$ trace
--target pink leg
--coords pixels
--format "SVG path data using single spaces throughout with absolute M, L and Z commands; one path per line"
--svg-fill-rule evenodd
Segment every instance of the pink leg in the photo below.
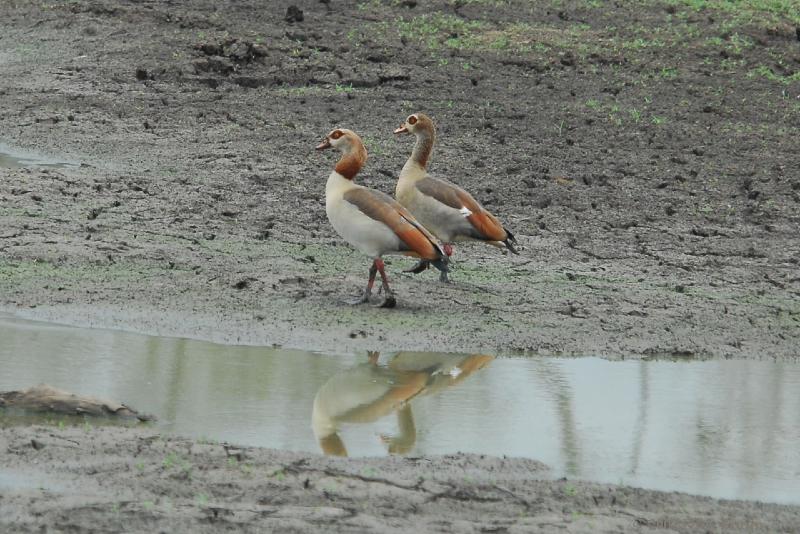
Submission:
M 451 243 L 446 243 L 444 244 L 443 245 L 443 249 L 445 253 L 448 257 L 452 256 L 454 249 Z
M 369 276 L 367 288 L 366 290 L 367 294 L 371 293 L 375 280 L 378 269 L 376 262 L 374 262 L 369 271 Z
M 374 264 L 377 268 L 377 269 L 381 276 L 383 289 L 386 291 L 387 295 L 392 293 L 389 287 L 388 278 L 385 272 L 385 265 L 382 259 L 376 258 Z
M 389 286 L 388 278 L 384 270 L 385 266 L 383 260 L 380 258 L 376 258 L 374 265 L 377 269 L 381 276 L 382 280 L 382 286 L 385 293 L 385 300 L 381 306 L 387 308 L 392 308 L 395 306 L 396 302 L 395 298 Z
M 356 299 L 346 302 L 353 305 L 361 304 L 369 302 L 369 300 L 375 280 L 378 269 L 374 261 L 373 264 L 370 268 L 369 273 L 369 277 L 367 286 L 362 296 Z

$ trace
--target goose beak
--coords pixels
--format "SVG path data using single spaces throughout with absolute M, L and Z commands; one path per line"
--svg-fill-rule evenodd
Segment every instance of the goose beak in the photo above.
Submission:
M 394 130 L 394 134 L 408 133 L 408 130 L 404 122 L 401 126 Z
M 330 148 L 332 146 L 329 139 L 327 137 L 323 139 L 323 140 L 316 148 L 316 150 L 322 150 Z

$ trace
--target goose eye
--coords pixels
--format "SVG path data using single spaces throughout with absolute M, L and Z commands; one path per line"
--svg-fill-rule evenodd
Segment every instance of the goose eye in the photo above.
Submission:
M 332 132 L 330 136 L 333 139 L 339 139 L 343 134 L 340 130 L 336 130 Z
M 417 120 L 418 120 L 416 116 L 412 115 L 407 119 L 407 122 L 412 125 L 416 124 Z

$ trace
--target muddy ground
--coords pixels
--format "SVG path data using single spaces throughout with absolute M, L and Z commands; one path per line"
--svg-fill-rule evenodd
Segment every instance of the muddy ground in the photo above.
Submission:
M 800 336 L 798 207 L 800 200 L 800 49 L 797 12 L 695 10 L 680 2 L 538 2 L 494 0 L 411 2 L 298 1 L 302 22 L 286 22 L 286 3 L 251 1 L 72 1 L 44 3 L 15 0 L 0 6 L 0 132 L 7 143 L 82 162 L 80 168 L 1 170 L 0 192 L 0 307 L 42 318 L 244 343 L 277 344 L 304 348 L 468 350 L 630 356 L 759 357 L 796 358 Z M 371 156 L 360 182 L 390 192 L 413 141 L 391 132 L 408 114 L 423 109 L 438 121 L 440 137 L 431 170 L 468 188 L 516 232 L 523 249 L 518 257 L 478 244 L 457 248 L 452 286 L 439 285 L 432 271 L 416 277 L 399 273 L 412 262 L 398 257 L 390 268 L 401 306 L 391 311 L 341 305 L 363 289 L 369 262 L 336 237 L 324 214 L 324 184 L 335 157 L 312 149 L 332 126 L 349 126 L 365 137 Z
M 231 447 L 220 443 L 166 438 L 148 430 L 77 426 L 60 428 L 47 426 L 11 427 L 0 433 L 4 464 L 0 486 L 15 484 L 15 491 L 0 492 L 0 529 L 10 532 L 140 532 L 460 532 L 796 532 L 800 522 L 800 507 L 712 499 L 567 480 L 548 480 L 546 467 L 532 460 L 490 458 L 464 454 L 424 458 L 388 458 L 354 461 L 273 450 Z
M 754 2 L 731 9 L 732 2 L 646 1 L 407 0 L 303 0 L 287 21 L 287 2 L 195 0 L 81 0 L 41 2 L 15 0 L 0 2 L 0 142 L 77 162 L 79 167 L 0 169 L 0 308 L 28 317 L 222 341 L 344 351 L 412 349 L 534 354 L 589 354 L 607 357 L 768 358 L 797 359 L 800 334 L 800 219 L 800 53 L 798 9 L 786 2 Z M 333 154 L 312 151 L 323 134 L 337 126 L 353 128 L 365 138 L 371 156 L 359 182 L 390 192 L 412 143 L 390 133 L 408 114 L 418 110 L 434 116 L 440 135 L 430 170 L 465 186 L 514 231 L 523 249 L 517 257 L 483 245 L 457 246 L 451 285 L 440 285 L 435 274 L 401 275 L 410 260 L 392 259 L 389 271 L 400 300 L 395 311 L 343 305 L 364 286 L 368 262 L 335 235 L 324 214 L 324 183 L 334 163 Z M 463 499 L 480 508 L 498 498 L 524 516 L 528 506 L 500 489 L 434 501 L 456 519 Z M 116 517 L 146 522 L 162 516 L 126 495 Z M 423 502 L 431 493 L 345 477 L 361 491 L 406 492 Z M 752 508 L 669 496 L 731 517 Z M 119 491 L 158 496 L 161 477 L 139 486 L 133 477 Z M 45 519 L 61 517 L 75 502 L 39 500 Z M 333 500 L 326 515 L 351 522 L 355 505 Z M 529 480 L 514 488 L 534 500 L 541 486 L 554 493 L 558 487 Z M 152 460 L 151 442 L 133 434 L 119 437 L 127 449 L 141 443 Z M 644 506 L 662 506 L 659 494 L 614 488 L 643 498 Z M 206 507 L 174 508 L 201 521 L 210 521 Z M 77 450 L 65 449 L 64 465 L 39 463 L 54 472 L 71 466 Z M 290 463 L 291 455 L 258 450 L 265 462 Z M 305 495 L 293 473 L 289 502 Z M 296 521 L 315 521 L 306 509 L 292 508 Z M 401 459 L 375 462 L 376 469 L 405 465 Z M 221 500 L 236 493 L 257 500 L 245 490 L 226 487 Z M 28 436 L 5 432 L 2 438 L 14 443 Z M 97 467 L 78 467 L 73 471 L 85 478 Z M 563 519 L 574 510 L 559 507 L 551 513 Z M 412 499 L 396 525 L 418 506 Z M 634 529 L 634 517 L 613 517 Z M 250 518 L 271 515 L 251 506 Z M 334 464 L 347 471 L 363 464 Z M 88 503 L 83 521 L 97 511 Z

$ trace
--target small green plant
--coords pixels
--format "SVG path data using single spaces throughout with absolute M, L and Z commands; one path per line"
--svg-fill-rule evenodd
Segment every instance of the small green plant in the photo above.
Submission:
M 382 142 L 374 139 L 365 135 L 366 136 L 362 136 L 362 140 L 369 153 L 375 155 L 379 156 L 384 154 L 385 152 Z
M 769 67 L 765 65 L 760 65 L 760 66 L 752 70 L 748 73 L 748 77 L 752 78 L 758 76 L 759 76 L 771 81 L 787 85 L 793 82 L 800 81 L 800 70 L 789 76 L 784 76 L 776 73 Z
M 633 108 L 629 110 L 629 113 L 634 122 L 639 123 L 641 118 L 641 113 L 638 109 L 634 108 Z
M 371 467 L 366 467 L 362 469 L 362 474 L 365 476 L 370 477 L 374 477 L 377 473 L 375 469 Z
M 601 104 L 597 99 L 590 99 L 586 101 L 586 106 L 590 108 L 591 109 L 596 110 L 600 108 Z
M 437 49 L 443 46 L 459 49 L 476 46 L 475 33 L 485 25 L 479 21 L 467 21 L 454 15 L 438 13 L 421 15 L 410 19 L 399 19 L 393 24 L 402 38 L 422 42 L 428 49 Z
M 501 34 L 494 39 L 490 44 L 490 48 L 494 49 L 503 50 L 510 48 L 510 41 L 507 35 Z
M 176 453 L 170 453 L 162 460 L 162 466 L 168 469 L 172 467 L 177 463 L 179 459 Z
M 209 503 L 209 498 L 207 494 L 203 493 L 198 493 L 195 497 L 195 502 L 200 506 L 205 506 Z
M 660 116 L 654 115 L 651 119 L 652 124 L 656 125 L 660 125 L 665 123 L 666 122 L 666 118 L 662 116 Z
M 676 68 L 668 67 L 663 67 L 658 74 L 661 78 L 666 79 L 675 79 L 678 75 L 678 71 Z
M 336 92 L 342 94 L 352 93 L 354 90 L 352 83 L 348 85 L 338 84 L 336 84 L 335 89 Z
M 730 47 L 735 54 L 741 54 L 744 49 L 748 49 L 754 47 L 754 41 L 750 37 L 741 35 L 736 32 L 729 37 Z

